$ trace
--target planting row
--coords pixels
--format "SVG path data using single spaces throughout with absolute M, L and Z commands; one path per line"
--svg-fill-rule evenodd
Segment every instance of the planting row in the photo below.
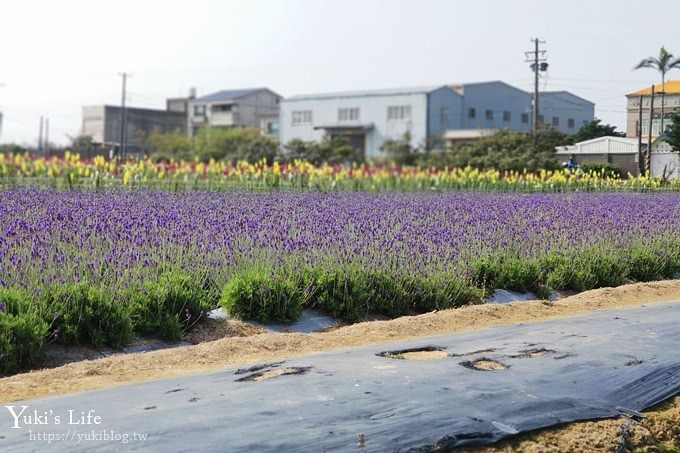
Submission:
M 31 157 L 26 154 L 0 154 L 0 187 L 34 185 L 57 188 L 99 188 L 120 186 L 153 188 L 173 191 L 204 189 L 210 190 L 227 189 L 267 190 L 274 189 L 308 189 L 324 191 L 347 190 L 383 191 L 388 190 L 487 190 L 549 192 L 578 190 L 583 191 L 680 191 L 680 180 L 628 176 L 622 177 L 605 169 L 585 172 L 572 172 L 567 170 L 517 171 L 479 170 L 472 168 L 402 166 L 380 164 L 316 165 L 300 160 L 291 163 L 239 162 L 235 164 L 212 160 L 208 162 L 183 161 L 157 162 L 146 160 L 120 162 L 99 157 L 91 160 L 80 159 L 79 155 L 67 153 L 64 159 L 57 158 Z
M 68 191 L 17 189 L 0 191 L 0 371 L 7 372 L 33 364 L 48 341 L 123 346 L 133 334 L 152 334 L 174 339 L 200 319 L 203 312 L 222 304 L 233 316 L 262 321 L 291 321 L 305 308 L 315 307 L 349 323 L 364 319 L 368 315 L 396 316 L 460 306 L 480 299 L 493 288 L 531 290 L 545 297 L 551 290 L 578 290 L 672 277 L 680 268 L 680 194 L 591 194 L 387 193 L 285 193 L 205 192 L 173 193 L 143 190 Z
M 236 273 L 220 291 L 208 281 L 199 277 L 168 272 L 132 291 L 117 295 L 101 287 L 84 282 L 51 286 L 34 298 L 19 288 L 0 288 L 0 373 L 12 372 L 39 364 L 47 342 L 117 347 L 125 346 L 135 334 L 153 334 L 169 340 L 178 340 L 182 332 L 198 322 L 219 303 L 232 317 L 263 322 L 294 322 L 305 308 L 316 308 L 346 322 L 362 321 L 371 315 L 394 317 L 456 307 L 477 302 L 494 287 L 522 291 L 533 291 L 545 298 L 551 291 L 568 289 L 579 291 L 605 286 L 616 286 L 629 281 L 644 281 L 671 278 L 680 270 L 680 238 L 662 238 L 649 243 L 638 242 L 624 249 L 603 250 L 593 246 L 565 256 L 552 252 L 527 261 L 503 252 L 473 261 L 471 279 L 450 275 L 418 276 L 352 267 L 340 268 L 278 269 L 255 267 Z

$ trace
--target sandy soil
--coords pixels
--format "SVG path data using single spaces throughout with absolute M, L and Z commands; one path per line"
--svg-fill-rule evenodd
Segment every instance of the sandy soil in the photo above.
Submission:
M 499 305 L 478 305 L 392 320 L 361 323 L 322 333 L 302 334 L 263 333 L 245 337 L 231 337 L 184 347 L 136 354 L 120 355 L 68 364 L 60 367 L 29 372 L 0 379 L 0 403 L 51 395 L 116 386 L 133 382 L 208 371 L 231 365 L 259 361 L 268 361 L 320 351 L 418 337 L 467 331 L 505 324 L 552 319 L 612 308 L 668 301 L 680 301 L 680 280 L 633 284 L 584 292 L 555 302 L 537 301 L 521 302 Z M 561 451 L 613 451 L 621 443 L 621 420 L 580 423 L 521 436 L 495 446 L 494 451 L 556 452 Z M 680 397 L 649 412 L 646 419 L 627 430 L 624 446 L 632 451 L 680 451 Z M 212 338 L 214 329 L 209 329 L 208 338 Z M 200 334 L 195 341 L 201 341 Z

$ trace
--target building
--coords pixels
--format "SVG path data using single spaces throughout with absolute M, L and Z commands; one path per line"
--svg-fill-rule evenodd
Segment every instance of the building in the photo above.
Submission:
M 472 83 L 452 86 L 463 96 L 463 129 L 509 129 L 519 131 L 532 131 L 532 94 L 501 81 L 490 82 Z M 576 133 L 581 127 L 594 119 L 594 103 L 566 91 L 547 91 L 539 93 L 539 123 L 549 125 L 562 132 L 570 135 Z
M 126 147 L 132 152 L 140 147 L 142 141 L 149 133 L 169 133 L 186 134 L 186 113 L 175 111 L 126 107 L 126 122 L 127 126 L 126 137 Z M 121 138 L 122 110 L 120 106 L 101 105 L 99 106 L 86 106 L 82 108 L 82 134 L 91 136 L 94 142 L 115 148 L 119 147 Z
M 571 135 L 576 133 L 583 126 L 589 123 L 595 119 L 594 112 L 595 106 L 592 102 L 566 91 L 546 91 L 539 94 L 539 122 L 550 126 L 564 133 Z
M 641 125 L 641 132 L 643 137 L 648 137 L 649 133 L 649 120 L 651 104 L 651 87 L 647 87 L 626 95 L 627 101 L 627 114 L 626 137 L 637 137 Z M 664 129 L 671 125 L 671 114 L 680 110 L 680 80 L 665 81 L 664 112 Z M 653 86 L 655 91 L 654 102 L 654 117 L 652 123 L 651 135 L 658 138 L 661 125 L 661 95 L 659 94 L 662 90 L 661 84 L 657 84 Z M 640 125 L 639 121 L 640 110 L 642 113 L 642 121 Z
M 189 135 L 195 135 L 198 130 L 203 127 L 252 127 L 261 128 L 263 119 L 278 115 L 279 105 L 282 97 L 268 88 L 253 88 L 251 89 L 225 90 L 190 100 L 188 104 L 188 121 L 187 130 Z
M 680 153 L 674 151 L 668 143 L 661 139 L 658 138 L 652 142 L 650 158 L 650 173 L 652 177 L 660 177 L 670 179 L 676 179 L 680 178 Z
M 448 129 L 461 128 L 462 96 L 447 85 L 435 86 L 305 95 L 291 97 L 281 101 L 280 118 L 280 141 L 285 144 L 294 139 L 300 139 L 308 141 L 320 141 L 326 136 L 342 136 L 356 149 L 364 152 L 367 157 L 378 157 L 384 155 L 380 148 L 386 140 L 403 138 L 408 132 L 412 146 L 419 146 L 432 136 L 441 135 Z
M 285 144 L 294 139 L 319 141 L 325 136 L 343 136 L 356 148 L 364 151 L 367 157 L 382 157 L 380 149 L 385 140 L 401 138 L 407 131 L 410 135 L 412 146 L 420 146 L 433 137 L 442 137 L 449 143 L 474 140 L 487 135 L 489 130 L 508 129 L 522 131 L 531 131 L 532 95 L 525 91 L 500 81 L 448 86 L 444 85 L 423 87 L 305 95 L 291 97 L 282 101 L 280 112 L 280 141 Z M 565 133 L 572 134 L 577 132 L 581 126 L 594 119 L 594 104 L 567 91 L 541 93 L 539 103 L 541 114 L 546 123 Z
M 591 163 L 609 163 L 619 168 L 623 174 L 629 173 L 633 175 L 639 175 L 638 143 L 637 139 L 618 137 L 610 137 L 606 136 L 584 141 L 570 146 L 561 146 L 556 148 L 557 157 L 562 161 L 567 161 L 572 155 L 578 164 Z
M 196 92 L 195 88 L 191 88 L 188 97 L 170 98 L 166 99 L 166 110 L 173 112 L 179 112 L 183 113 L 187 116 L 189 109 L 189 102 L 196 98 Z
M 452 129 L 445 132 L 443 137 L 447 145 L 451 146 L 461 144 L 470 143 L 493 135 L 499 131 L 496 129 Z

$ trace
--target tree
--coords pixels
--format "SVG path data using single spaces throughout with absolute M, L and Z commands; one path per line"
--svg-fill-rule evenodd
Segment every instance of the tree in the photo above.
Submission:
M 186 160 L 193 158 L 193 149 L 191 139 L 184 134 L 170 133 L 164 133 L 152 132 L 143 139 L 143 147 L 146 153 L 155 161 L 170 160 Z
M 433 154 L 428 162 L 437 166 L 450 166 L 461 167 L 470 166 L 481 170 L 494 169 L 505 171 L 509 170 L 520 171 L 524 170 L 535 171 L 542 169 L 556 169 L 560 167 L 555 154 L 555 147 L 562 145 L 568 141 L 568 136 L 552 128 L 539 130 L 534 141 L 532 133 L 503 130 L 493 135 L 468 143 L 457 145 L 442 153 Z
M 264 159 L 271 163 L 275 158 L 277 151 L 277 142 L 270 137 L 262 136 L 258 128 L 231 128 L 207 127 L 199 130 L 193 141 L 193 155 L 206 162 L 210 159 L 231 161 L 232 163 L 241 160 L 252 162 Z
M 82 135 L 73 136 L 67 135 L 71 142 L 71 147 L 76 148 L 90 148 L 94 144 L 94 140 L 91 135 L 81 134 Z
M 675 152 L 680 152 L 680 113 L 675 112 L 671 118 L 671 125 L 665 133 L 663 137 L 664 139 L 670 146 Z
M 649 57 L 644 59 L 634 68 L 635 70 L 643 68 L 652 68 L 657 70 L 661 75 L 661 82 L 662 87 L 661 92 L 661 134 L 664 130 L 663 122 L 664 124 L 665 77 L 667 72 L 674 68 L 680 68 L 680 59 L 677 59 L 662 46 L 660 49 L 658 57 Z
M 410 133 L 406 132 L 400 139 L 387 139 L 380 148 L 386 155 L 387 160 L 391 161 L 399 165 L 412 165 L 415 163 L 418 156 L 418 150 L 411 145 L 411 138 Z
M 283 148 L 283 156 L 284 160 L 303 159 L 315 165 L 320 165 L 324 163 L 333 164 L 338 164 L 359 163 L 364 161 L 364 157 L 363 153 L 353 148 L 343 137 L 326 135 L 321 142 L 307 141 L 296 139 L 289 141 Z
M 608 136 L 619 137 L 624 137 L 625 133 L 616 130 L 616 126 L 606 124 L 602 124 L 601 120 L 596 118 L 592 121 L 582 126 L 576 134 L 572 138 L 576 143 L 595 138 Z

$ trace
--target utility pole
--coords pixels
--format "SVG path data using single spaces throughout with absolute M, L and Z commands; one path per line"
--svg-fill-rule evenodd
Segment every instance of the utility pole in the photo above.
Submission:
M 650 169 L 652 138 L 653 123 L 654 111 L 654 103 L 655 89 L 653 84 L 651 88 L 650 109 L 649 117 L 648 138 L 647 147 L 645 155 L 645 161 L 644 165 L 645 171 L 644 176 L 650 176 L 651 167 Z
M 126 144 L 127 136 L 127 123 L 126 100 L 126 87 L 127 77 L 131 75 L 124 72 L 120 74 L 122 77 L 122 89 L 121 112 L 120 139 L 120 146 L 119 151 L 121 160 L 124 160 L 125 158 L 127 143 Z
M 45 125 L 44 140 L 43 147 L 44 147 L 47 154 L 49 154 L 49 118 L 45 118 Z
M 38 149 L 38 153 L 42 152 L 43 144 L 43 135 L 44 121 L 44 117 L 42 116 L 40 117 L 39 126 Z
M 638 122 L 637 132 L 638 144 L 638 170 L 640 176 L 644 173 L 643 163 L 642 146 L 642 120 L 643 116 L 642 109 L 643 97 L 641 94 L 639 97 Z
M 541 71 L 547 71 L 548 65 L 545 55 L 547 51 L 545 50 L 540 50 L 540 44 L 545 44 L 545 41 L 542 41 L 537 38 L 531 40 L 534 44 L 534 50 L 525 52 L 525 62 L 531 63 L 530 66 L 534 73 L 534 89 L 532 107 L 532 132 L 535 137 L 539 127 L 539 75 Z

